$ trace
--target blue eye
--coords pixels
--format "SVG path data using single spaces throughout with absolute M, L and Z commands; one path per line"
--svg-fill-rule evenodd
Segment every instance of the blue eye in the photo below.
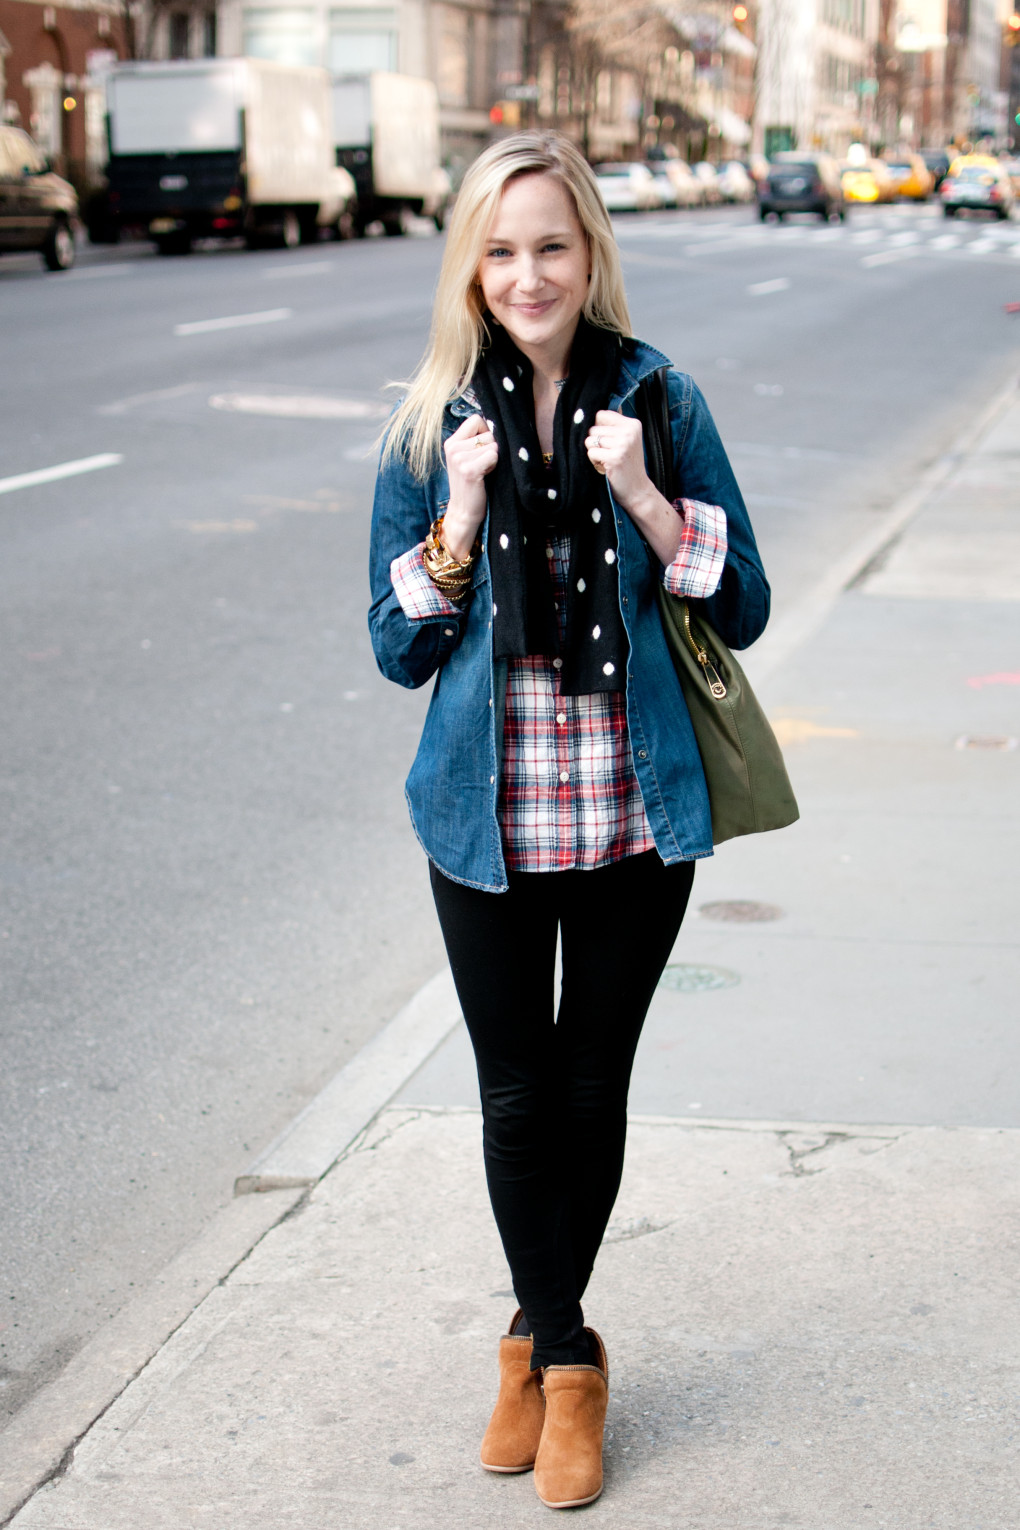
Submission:
M 488 258 L 498 258 L 510 254 L 509 250 L 504 247 L 497 247 L 488 251 Z

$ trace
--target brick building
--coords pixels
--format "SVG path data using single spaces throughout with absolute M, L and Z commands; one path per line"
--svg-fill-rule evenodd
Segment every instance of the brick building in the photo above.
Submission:
M 40 0 L 0 0 L 0 120 L 23 127 L 52 159 L 55 168 L 83 190 L 100 173 L 106 157 L 103 95 L 99 80 L 105 64 L 132 52 L 131 23 L 126 7 L 117 0 L 74 0 L 53 6 Z

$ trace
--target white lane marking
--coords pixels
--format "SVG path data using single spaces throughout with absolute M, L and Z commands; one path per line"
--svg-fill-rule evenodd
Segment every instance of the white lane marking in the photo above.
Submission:
M 901 247 L 917 243 L 921 236 L 915 231 L 908 231 L 892 234 L 889 239 L 889 244 L 892 246 Z
M 275 266 L 263 269 L 261 274 L 268 279 L 276 279 L 325 274 L 329 273 L 336 269 L 337 262 L 332 261 L 318 261 Z
M 301 418 L 339 420 L 359 420 L 385 418 L 391 413 L 391 407 L 388 403 L 376 400 L 343 399 L 327 396 L 305 395 L 261 395 L 230 393 L 210 396 L 208 403 L 212 407 L 224 411 L 289 418 Z
M 173 332 L 176 336 L 187 336 L 203 333 L 282 321 L 291 317 L 293 311 L 289 308 L 278 308 L 265 311 L 183 323 L 175 325 Z
M 934 249 L 948 249 L 957 246 L 960 242 L 961 236 L 957 234 L 946 234 L 929 239 L 929 248 Z
M 985 237 L 971 241 L 966 247 L 966 254 L 984 254 L 998 249 L 998 244 L 996 240 Z
M 746 291 L 751 295 L 765 295 L 786 290 L 792 285 L 789 278 L 780 277 L 748 285 Z
M 134 274 L 137 268 L 136 264 L 132 263 L 119 262 L 87 267 L 79 267 L 68 273 L 69 278 L 73 280 L 89 279 L 110 276 L 120 277 Z
M 872 243 L 882 238 L 882 230 L 875 228 L 871 228 L 855 232 L 851 235 L 852 241 L 859 244 Z
M 861 265 L 865 267 L 870 267 L 905 259 L 919 255 L 923 252 L 916 245 L 911 245 L 885 250 L 862 258 Z
M 187 383 L 168 388 L 141 393 L 97 407 L 95 412 L 104 415 L 120 415 L 136 405 L 180 397 L 194 391 L 199 387 L 199 383 Z
M 124 460 L 122 454 L 114 453 L 105 453 L 82 459 L 78 459 L 54 466 L 0 479 L 0 494 L 59 480 L 119 464 Z
M 1015 258 L 1020 258 L 1020 243 L 1013 245 L 1010 251 L 1011 256 Z

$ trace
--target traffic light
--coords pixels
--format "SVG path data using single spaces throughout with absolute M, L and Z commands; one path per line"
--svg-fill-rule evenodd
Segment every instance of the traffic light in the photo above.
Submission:
M 515 100 L 504 100 L 495 103 L 490 109 L 489 118 L 494 125 L 510 128 L 516 128 L 520 126 L 521 115 L 519 102 Z
M 1015 47 L 1020 43 L 1020 14 L 1015 12 L 1006 19 L 1003 36 L 1004 46 Z

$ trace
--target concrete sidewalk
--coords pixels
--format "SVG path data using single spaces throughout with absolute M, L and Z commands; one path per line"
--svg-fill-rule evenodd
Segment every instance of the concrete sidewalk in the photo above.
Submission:
M 815 634 L 760 686 L 783 734 L 805 817 L 795 829 L 726 846 L 697 875 L 694 906 L 640 1049 L 625 1183 L 585 1307 L 607 1342 L 611 1371 L 605 1496 L 583 1513 L 606 1527 L 696 1526 L 698 1530 L 1016 1529 L 1018 1496 L 1016 1271 L 1020 1264 L 1020 1046 L 1016 1025 L 1020 612 L 1017 542 L 1020 405 L 1014 400 L 924 506 L 889 555 L 842 595 Z M 20 1530 L 379 1529 L 549 1524 L 529 1477 L 491 1478 L 477 1467 L 477 1449 L 496 1387 L 496 1342 L 515 1304 L 485 1195 L 473 1077 L 462 1029 L 455 1030 L 317 1185 L 240 1198 L 254 1247 L 195 1307 L 11 1522 Z M 768 904 L 780 917 L 744 923 L 713 918 L 712 904 Z

